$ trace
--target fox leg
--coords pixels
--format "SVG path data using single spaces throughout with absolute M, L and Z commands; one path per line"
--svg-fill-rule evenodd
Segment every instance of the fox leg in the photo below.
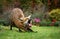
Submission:
M 19 27 L 19 32 L 23 32 L 22 31 Z
M 10 30 L 12 30 L 12 25 L 13 27 L 11 20 L 10 22 Z
M 10 30 L 12 30 L 12 27 L 15 26 L 13 22 L 10 22 Z
M 20 28 L 26 32 L 28 32 L 27 28 L 23 27 Z
M 28 28 L 27 27 L 28 32 L 31 31 L 29 32 L 34 32 L 32 29 Z
M 12 30 L 12 23 L 10 26 L 10 30 Z

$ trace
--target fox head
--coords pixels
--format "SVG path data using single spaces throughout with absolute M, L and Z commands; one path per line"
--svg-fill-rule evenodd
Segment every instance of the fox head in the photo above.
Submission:
M 30 19 L 31 19 L 31 15 L 29 15 L 29 16 L 24 18 L 24 25 L 26 22 L 27 24 Z
M 30 23 L 31 19 L 31 15 L 27 16 L 29 17 L 20 18 L 23 22 L 25 24 Z

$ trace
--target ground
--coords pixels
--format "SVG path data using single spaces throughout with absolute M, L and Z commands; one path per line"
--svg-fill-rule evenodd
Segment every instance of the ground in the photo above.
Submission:
M 38 31 L 36 33 L 34 32 L 18 32 L 18 29 L 17 28 L 13 28 L 13 30 L 9 30 L 9 27 L 7 27 L 1 26 L 0 35 L 0 39 L 60 39 L 60 27 L 37 27 L 35 26 L 31 28 L 35 31 Z

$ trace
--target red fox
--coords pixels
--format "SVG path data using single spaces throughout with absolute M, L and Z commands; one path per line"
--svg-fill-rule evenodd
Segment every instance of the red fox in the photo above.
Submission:
M 10 28 L 12 31 L 12 25 L 14 25 L 19 28 L 19 30 L 20 32 L 21 30 L 20 29 L 22 29 L 25 31 L 34 31 L 32 30 L 31 30 L 29 26 L 30 22 L 29 24 L 28 23 L 29 19 L 31 21 L 30 19 L 31 15 L 30 15 L 27 17 L 25 17 L 23 11 L 22 10 L 18 8 L 14 8 L 11 12 L 10 18 L 11 22 L 11 27 Z M 25 25 L 26 24 L 27 24 L 29 25 Z

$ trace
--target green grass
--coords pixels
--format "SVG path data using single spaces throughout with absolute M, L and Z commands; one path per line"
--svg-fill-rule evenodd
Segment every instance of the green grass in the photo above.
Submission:
M 18 32 L 18 29 L 17 28 L 13 28 L 13 30 L 9 30 L 9 27 L 7 27 L 1 26 L 0 35 L 0 39 L 60 39 L 60 27 L 37 27 L 35 26 L 31 28 L 35 31 L 37 31 L 37 33 L 33 32 Z

